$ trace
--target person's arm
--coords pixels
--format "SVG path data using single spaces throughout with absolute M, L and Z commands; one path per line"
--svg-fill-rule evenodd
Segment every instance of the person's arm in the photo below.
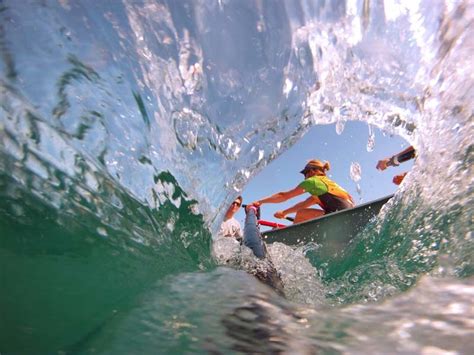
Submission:
M 262 204 L 267 203 L 280 203 L 286 201 L 291 198 L 295 197 L 302 194 L 306 192 L 303 188 L 302 188 L 298 186 L 297 187 L 291 190 L 284 192 L 279 192 L 275 194 L 265 198 L 256 201 L 252 203 L 252 205 L 259 206 Z
M 392 180 L 394 184 L 399 185 L 400 185 L 407 174 L 407 172 L 394 176 L 393 180 Z
M 276 218 L 284 218 L 289 214 L 294 213 L 302 209 L 310 207 L 315 204 L 321 204 L 321 203 L 318 197 L 314 196 L 310 196 L 310 197 L 303 201 L 298 203 L 293 206 L 281 211 L 277 211 L 274 215 Z
M 413 146 L 410 146 L 401 152 L 389 158 L 378 161 L 376 168 L 379 170 L 385 170 L 387 167 L 392 166 L 397 166 L 401 163 L 409 160 L 415 157 L 416 156 L 416 152 Z
M 392 157 L 393 161 L 398 164 L 409 160 L 415 158 L 416 154 L 416 152 L 413 146 L 411 146 L 409 147 L 403 151 L 397 154 L 396 156 Z

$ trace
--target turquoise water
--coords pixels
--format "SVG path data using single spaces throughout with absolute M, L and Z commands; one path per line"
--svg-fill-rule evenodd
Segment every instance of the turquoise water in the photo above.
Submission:
M 103 2 L 65 1 L 0 1 L 0 10 L 0 328 L 0 353 L 207 353 L 212 352 L 433 353 L 447 351 L 472 354 L 473 245 L 472 240 L 473 173 L 472 70 L 471 65 L 474 7 L 468 2 L 385 3 L 366 1 L 305 2 L 227 1 L 139 1 Z M 292 248 L 276 243 L 269 250 L 285 284 L 284 298 L 241 269 L 252 261 L 246 251 L 213 240 L 223 208 L 248 179 L 313 126 L 356 119 L 374 125 L 413 143 L 419 154 L 412 172 L 382 213 L 353 242 L 337 260 L 319 263 L 317 244 Z M 228 264 L 215 254 L 217 246 L 234 260 Z

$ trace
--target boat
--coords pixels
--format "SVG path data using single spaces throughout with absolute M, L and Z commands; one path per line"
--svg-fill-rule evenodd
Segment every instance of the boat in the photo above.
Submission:
M 263 240 L 267 243 L 271 243 L 278 242 L 294 246 L 307 244 L 312 242 L 318 244 L 323 250 L 317 250 L 328 256 L 334 256 L 346 247 L 355 236 L 362 231 L 372 218 L 378 214 L 382 207 L 394 195 L 390 195 L 352 208 L 328 214 L 305 222 L 271 230 L 261 232 Z

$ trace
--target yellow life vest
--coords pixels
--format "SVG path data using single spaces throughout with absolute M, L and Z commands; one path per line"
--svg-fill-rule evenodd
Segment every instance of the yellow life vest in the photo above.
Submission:
M 327 176 L 318 176 L 323 183 L 327 186 L 328 192 L 329 193 L 335 196 L 351 201 L 353 201 L 351 195 L 336 183 L 328 178 Z

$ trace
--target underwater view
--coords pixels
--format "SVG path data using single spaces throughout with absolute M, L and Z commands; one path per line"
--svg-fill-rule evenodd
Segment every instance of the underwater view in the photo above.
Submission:
M 474 354 L 474 215 L 474 63 L 474 3 L 469 0 L 115 0 L 0 0 L 0 354 L 113 354 L 232 353 L 365 354 L 369 353 Z M 282 288 L 272 288 L 247 271 L 265 266 L 245 247 L 232 240 L 215 238 L 226 209 L 251 179 L 311 130 L 332 123 L 340 133 L 348 121 L 358 121 L 405 140 L 417 150 L 413 167 L 393 197 L 337 257 L 323 259 L 317 242 L 291 246 L 277 242 L 266 247 L 281 278 Z M 365 136 L 358 138 L 372 150 L 374 142 Z

